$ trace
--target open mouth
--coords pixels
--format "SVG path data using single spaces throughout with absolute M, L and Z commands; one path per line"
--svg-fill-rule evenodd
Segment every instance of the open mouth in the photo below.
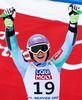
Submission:
M 38 56 L 39 60 L 40 59 L 44 58 L 44 56 Z

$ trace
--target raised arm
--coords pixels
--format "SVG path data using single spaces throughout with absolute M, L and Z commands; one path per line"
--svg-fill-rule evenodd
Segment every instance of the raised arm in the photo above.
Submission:
M 24 77 L 28 64 L 24 59 L 24 58 L 18 45 L 18 43 L 15 35 L 14 26 L 14 19 L 16 15 L 16 10 L 12 7 L 13 8 L 9 8 L 4 11 L 3 16 L 4 21 L 6 29 L 5 36 L 6 34 L 6 40 L 8 48 L 11 54 L 15 64 L 19 71 L 22 76 L 23 77 Z M 4 16 L 5 15 L 7 16 Z
M 78 30 L 78 20 L 79 16 L 76 11 L 77 11 L 78 7 L 74 5 L 71 4 L 68 9 L 69 9 L 69 14 L 70 20 L 68 30 L 64 43 L 60 49 L 59 49 L 57 53 L 55 53 L 51 59 L 51 61 L 55 64 L 57 68 L 61 68 L 62 66 L 69 56 L 73 48 L 76 41 L 77 34 Z

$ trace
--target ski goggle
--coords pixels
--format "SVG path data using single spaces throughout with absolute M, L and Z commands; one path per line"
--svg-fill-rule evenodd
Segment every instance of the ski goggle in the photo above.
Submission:
M 38 54 L 40 51 L 44 53 L 48 51 L 50 47 L 49 44 L 42 43 L 40 44 L 36 44 L 28 48 L 28 52 L 29 51 L 34 54 Z

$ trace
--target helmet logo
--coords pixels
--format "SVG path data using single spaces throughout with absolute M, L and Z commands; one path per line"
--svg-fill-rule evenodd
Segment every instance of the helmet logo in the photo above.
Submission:
M 36 40 L 41 39 L 41 37 L 35 37 L 32 39 Z

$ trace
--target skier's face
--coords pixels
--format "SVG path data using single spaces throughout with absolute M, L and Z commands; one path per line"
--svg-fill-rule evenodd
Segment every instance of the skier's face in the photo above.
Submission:
M 38 54 L 33 54 L 33 57 L 35 60 L 36 61 L 39 63 L 42 63 L 46 60 L 47 56 L 47 52 L 44 53 L 40 51 Z

